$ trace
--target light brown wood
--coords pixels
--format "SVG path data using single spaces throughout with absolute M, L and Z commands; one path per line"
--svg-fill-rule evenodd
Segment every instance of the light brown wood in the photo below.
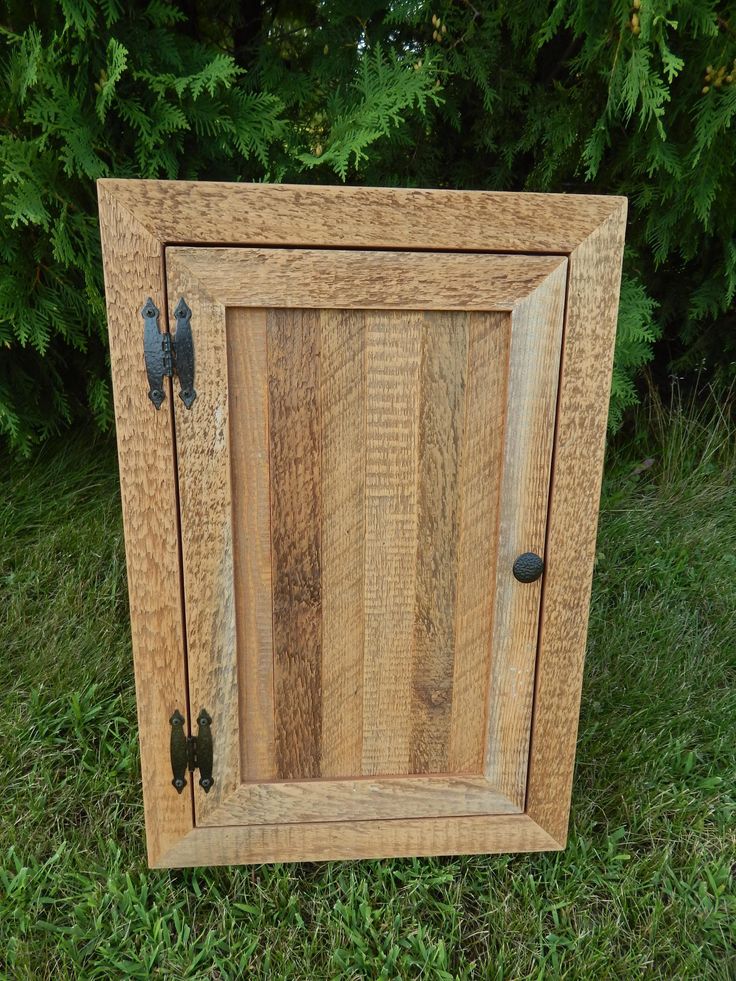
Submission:
M 555 270 L 536 290 L 518 304 L 511 317 L 511 340 L 507 400 L 513 411 L 507 412 L 499 519 L 500 523 L 494 596 L 492 657 L 484 774 L 504 794 L 521 805 L 525 798 L 529 738 L 538 630 L 538 614 L 542 582 L 519 584 L 511 573 L 516 556 L 528 551 L 545 556 L 545 535 L 567 272 L 566 264 Z
M 448 771 L 448 745 L 452 703 L 452 686 L 455 649 L 455 626 L 459 539 L 458 497 L 459 493 L 459 465 L 464 433 L 465 384 L 468 358 L 468 313 L 426 313 L 423 321 L 420 381 L 416 508 L 419 517 L 416 556 L 416 579 L 414 601 L 414 628 L 412 662 L 411 727 L 409 773 L 439 773 Z
M 100 188 L 99 201 L 121 491 L 124 526 L 145 816 L 149 863 L 154 861 L 192 827 L 192 800 L 190 787 L 178 796 L 171 786 L 171 771 L 160 763 L 168 759 L 170 732 L 169 717 L 177 709 L 188 718 L 179 554 L 177 497 L 170 396 L 158 414 L 146 396 L 145 372 L 141 378 L 142 307 L 149 295 L 161 312 L 162 325 L 166 320 L 162 247 L 119 202 Z
M 311 861 L 384 857 L 427 856 L 507 852 L 529 852 L 558 850 L 561 846 L 549 834 L 525 814 L 376 821 L 372 820 L 339 822 L 198 828 L 182 839 L 156 861 L 155 867 L 183 867 L 203 865 L 224 865 L 254 862 Z
M 425 776 L 255 783 L 243 784 L 202 826 L 236 824 L 249 825 L 327 821 L 347 821 L 366 819 L 398 819 L 483 814 L 521 813 L 521 808 L 500 794 L 483 777 Z
M 564 845 L 566 839 L 574 763 L 600 491 L 626 217 L 625 206 L 600 226 L 571 256 L 564 343 L 546 549 L 547 570 L 545 574 L 536 679 L 527 804 L 528 813 Z
M 563 846 L 568 817 L 616 308 L 626 208 L 622 198 L 375 189 L 104 181 L 99 189 L 129 575 L 149 859 L 160 867 L 213 863 L 550 849 Z M 472 391 L 494 372 L 479 359 L 480 323 L 522 321 L 525 299 L 569 258 L 569 289 L 546 546 L 525 814 L 321 821 L 227 828 L 192 828 L 190 787 L 180 798 L 170 786 L 168 714 L 186 698 L 177 542 L 165 509 L 175 507 L 171 418 L 177 384 L 158 413 L 149 402 L 140 344 L 140 308 L 149 294 L 164 312 L 163 245 L 171 264 L 180 250 L 179 274 L 200 291 L 200 321 L 211 306 L 215 331 L 223 338 L 224 392 L 229 382 L 224 307 L 252 307 L 235 318 L 265 317 L 264 308 L 295 301 L 284 278 L 290 264 L 299 271 L 299 306 L 319 310 L 321 342 L 328 310 L 362 304 L 375 309 L 479 311 L 470 315 L 464 437 L 459 459 L 459 532 L 451 718 L 448 755 L 449 778 L 473 780 L 473 749 L 460 738 L 462 700 L 471 688 L 460 664 L 462 647 L 483 644 L 463 623 L 463 611 L 483 610 L 480 584 L 485 581 L 492 599 L 504 592 L 493 580 L 496 549 L 500 572 L 502 541 L 487 548 L 474 578 L 463 562 L 473 510 L 503 531 L 498 494 L 482 505 L 472 494 L 483 468 L 498 483 L 498 442 L 511 420 L 493 383 L 485 390 L 492 412 L 472 424 Z M 198 820 L 205 820 L 247 792 L 248 783 L 230 789 L 231 773 L 247 772 L 248 675 L 258 668 L 244 670 L 241 622 L 241 603 L 264 606 L 269 581 L 254 574 L 243 598 L 214 593 L 220 606 L 209 611 L 215 661 L 192 686 L 191 715 L 196 715 L 194 687 L 220 672 L 224 680 L 223 717 L 235 721 L 215 734 L 215 753 L 228 761 L 207 801 L 196 786 Z M 216 412 L 209 440 L 223 432 L 239 454 L 210 452 L 200 479 L 216 488 L 202 525 L 216 546 L 230 535 L 230 564 L 249 560 L 232 534 L 232 509 L 239 506 L 234 476 L 248 449 L 228 415 L 236 400 L 226 393 L 224 424 Z M 259 295 L 250 288 L 261 280 L 273 246 L 284 246 L 281 281 Z M 220 253 L 193 245 L 237 246 L 246 275 L 228 276 Z M 524 737 L 523 711 L 508 706 L 506 721 L 500 720 L 502 743 Z M 360 568 L 356 550 L 340 550 L 322 531 L 321 546 L 329 541 L 335 583 L 340 563 Z M 226 584 L 221 558 L 199 563 L 196 576 Z M 267 750 L 249 772 L 259 786 L 270 776 Z M 321 502 L 341 500 L 338 485 L 321 474 Z M 197 390 L 210 369 L 197 338 Z M 365 257 L 368 249 L 427 250 L 420 260 L 398 252 Z M 495 760 L 500 779 L 520 779 L 521 769 Z M 488 453 L 474 472 L 468 463 L 474 441 Z M 508 330 L 499 329 L 493 340 L 499 356 L 508 349 Z M 195 609 L 193 638 L 204 640 L 205 619 Z M 332 690 L 338 705 L 340 671 L 333 662 Z M 177 452 L 185 411 L 177 404 Z M 483 724 L 467 714 L 469 725 L 483 736 Z M 489 260 L 483 277 L 472 260 Z M 427 550 L 415 553 L 415 577 Z M 357 739 L 342 759 L 356 759 Z M 421 474 L 418 434 L 414 473 Z M 327 662 L 323 644 L 320 666 L 324 683 Z M 440 275 L 431 275 L 433 260 L 444 264 Z M 319 401 L 330 391 L 320 376 Z M 332 713 L 333 745 L 341 738 Z M 416 483 L 415 499 L 431 501 Z M 215 289 L 207 280 L 211 273 L 222 276 Z M 353 604 L 355 586 L 340 603 Z M 407 768 L 419 762 L 410 747 Z M 485 560 L 492 568 L 487 580 L 481 573 Z M 360 615 L 349 628 L 358 636 Z M 168 533 L 155 536 L 164 519 Z M 169 309 L 179 299 L 169 290 Z M 403 784 L 422 777 L 396 777 Z
M 241 778 L 245 780 L 270 779 L 276 777 L 273 689 L 273 644 L 271 592 L 269 431 L 268 426 L 268 381 L 266 311 L 230 308 L 226 313 L 232 500 L 234 558 L 235 602 L 240 700 L 240 742 Z
M 170 257 L 172 300 L 189 289 L 207 294 L 195 316 L 208 321 L 196 377 L 217 401 L 199 412 L 201 430 L 191 424 L 193 412 L 177 405 L 183 489 L 187 512 L 184 531 L 187 590 L 197 593 L 189 620 L 195 659 L 202 657 L 214 630 L 219 642 L 213 659 L 193 671 L 192 698 L 210 711 L 212 680 L 227 677 L 230 696 L 212 730 L 229 768 L 238 753 L 240 780 L 444 772 L 448 766 L 454 665 L 461 442 L 476 438 L 464 423 L 469 319 L 487 314 L 415 312 L 264 311 L 261 307 L 223 309 L 195 276 L 187 256 L 174 248 Z M 353 408 L 338 403 L 330 411 L 342 434 L 332 448 L 323 431 L 323 351 L 345 336 L 350 316 L 358 317 L 358 353 L 351 358 Z M 322 574 L 326 574 L 335 598 L 351 582 L 356 635 L 347 641 L 342 613 L 332 619 L 332 637 L 341 637 L 341 647 L 323 650 Z M 482 747 L 488 653 L 475 645 L 481 671 L 476 671 L 471 703 L 454 714 Z M 238 783 L 228 775 L 203 802 L 201 820 L 233 792 Z M 349 752 L 353 763 L 323 761 L 325 717 L 341 734 L 330 736 L 331 754 Z M 346 566 L 342 518 L 363 528 Z M 483 261 L 474 272 L 471 256 L 464 256 L 464 288 L 487 271 Z M 481 413 L 484 404 L 497 411 L 481 389 L 472 423 L 492 432 Z M 232 420 L 231 384 L 252 417 Z M 521 280 L 538 282 L 539 258 L 521 257 L 534 270 Z M 501 470 L 498 460 L 492 486 L 480 490 L 495 501 Z M 345 486 L 353 497 L 354 514 L 335 495 Z M 348 715 L 339 689 L 346 681 L 353 685 Z M 289 289 L 289 273 L 276 261 L 273 274 Z M 239 546 L 232 515 L 242 518 L 245 546 Z M 506 348 L 499 364 L 499 389 L 505 392 Z M 270 498 L 270 535 L 265 538 L 266 481 Z M 561 280 L 566 260 L 553 257 L 552 272 Z M 416 280 L 412 299 L 422 304 L 426 287 Z M 413 257 L 426 269 L 427 256 L 406 256 L 403 269 L 408 272 Z M 235 444 L 247 428 L 257 446 Z M 397 367 L 396 352 L 407 345 L 407 363 Z M 247 571 L 242 587 L 234 565 L 239 560 Z M 482 772 L 482 751 L 467 772 Z M 213 442 L 211 418 L 223 429 Z M 322 518 L 325 487 L 331 508 Z M 351 399 L 350 386 L 332 396 Z M 349 432 L 360 450 L 351 457 Z M 214 558 L 223 547 L 227 568 Z M 439 278 L 445 258 L 434 256 Z M 223 263 L 237 250 L 220 250 Z M 495 536 L 494 518 L 483 533 Z M 355 492 L 344 482 L 349 469 Z M 332 551 L 322 556 L 325 537 Z M 265 622 L 272 607 L 272 631 Z M 331 457 L 325 471 L 325 444 Z M 269 638 L 275 650 L 269 663 Z M 251 505 L 261 500 L 260 515 Z
M 212 717 L 213 744 L 220 763 L 214 785 L 207 795 L 194 779 L 195 813 L 202 819 L 239 785 L 240 762 L 238 669 L 237 664 L 234 583 L 229 436 L 229 399 L 225 309 L 192 276 L 188 269 L 169 259 L 167 266 L 169 311 L 173 311 L 181 295 L 186 297 L 197 332 L 196 411 L 187 409 L 176 392 L 169 402 L 174 408 L 178 469 L 189 692 L 193 720 L 203 707 Z
M 366 387 L 365 370 L 365 318 L 362 311 L 326 311 L 321 311 L 322 496 L 325 517 L 322 532 L 322 740 L 321 773 L 323 777 L 348 776 L 362 771 L 363 722 L 362 712 L 364 635 L 363 578 L 365 562 Z
M 181 267 L 185 266 L 193 277 L 207 284 L 208 291 L 224 306 L 260 306 L 269 308 L 366 309 L 415 309 L 421 296 L 421 310 L 512 310 L 516 303 L 539 287 L 564 260 L 564 256 L 536 256 L 325 250 L 221 248 L 211 249 L 172 247 L 166 253 Z
M 267 316 L 268 341 L 271 468 L 271 537 L 273 602 L 275 737 L 278 775 L 284 779 L 302 779 L 320 776 L 322 699 L 321 690 L 322 633 L 321 614 L 321 467 L 320 436 L 320 332 L 319 313 L 311 310 L 275 310 Z
M 363 705 L 363 775 L 409 773 L 411 723 L 411 679 L 418 514 L 417 509 L 416 464 L 418 449 L 422 314 L 366 313 L 367 432 L 366 437 L 365 570 L 364 616 L 365 630 Z
M 489 667 L 492 644 L 492 620 L 497 562 L 497 538 L 499 530 L 499 502 L 503 464 L 504 433 L 506 425 L 511 317 L 505 313 L 471 314 L 465 411 L 466 433 L 461 458 L 460 533 L 453 681 L 453 699 L 448 756 L 448 771 L 460 773 L 478 773 L 482 771 L 486 744 L 484 720 L 487 712 Z
M 500 313 L 505 329 L 476 337 L 491 315 L 468 312 L 274 310 L 265 314 L 265 352 L 259 356 L 268 381 L 237 376 L 249 363 L 230 363 L 228 383 L 252 392 L 258 439 L 268 439 L 270 508 L 271 596 L 267 576 L 250 575 L 243 592 L 233 579 L 231 600 L 220 593 L 220 618 L 244 604 L 265 610 L 271 603 L 273 618 L 273 682 L 260 641 L 239 652 L 232 634 L 217 653 L 216 668 L 240 679 L 240 736 L 229 712 L 226 731 L 212 730 L 229 747 L 247 747 L 248 689 L 267 686 L 255 707 L 254 735 L 273 733 L 275 766 L 266 753 L 254 769 L 241 758 L 240 775 L 249 782 L 446 772 L 459 747 L 470 754 L 456 772 L 481 774 L 485 766 L 520 774 L 508 794 L 521 807 L 525 770 L 506 761 L 526 758 L 530 715 L 513 714 L 514 726 L 503 728 L 508 697 L 503 680 L 518 688 L 516 659 L 529 670 L 529 644 L 520 646 L 519 637 L 537 637 L 538 597 L 523 603 L 524 588 L 511 579 L 510 568 L 528 523 L 544 521 L 548 485 L 535 474 L 548 474 L 557 374 L 566 260 L 555 257 L 552 273 L 508 315 Z M 205 443 L 180 455 L 180 466 L 191 468 L 182 484 L 206 480 L 191 500 L 216 512 L 210 523 L 221 532 L 239 509 L 229 506 L 237 471 Z M 488 715 L 500 734 L 490 739 L 486 730 L 493 584 L 500 548 L 508 560 L 500 567 L 507 607 L 496 645 L 501 650 Z M 230 315 L 229 351 L 252 344 L 234 336 L 263 322 L 263 310 L 257 306 Z M 465 477 L 481 508 L 465 515 L 467 541 L 460 565 L 461 454 L 465 453 Z M 173 292 L 199 283 L 179 250 L 172 250 L 171 264 L 179 276 Z M 230 778 L 198 813 L 198 822 L 212 823 L 214 811 L 237 787 Z M 500 448 L 506 417 L 513 423 L 504 454 L 509 462 L 504 513 L 496 507 L 504 469 Z M 335 610 L 328 613 L 329 649 L 323 645 L 325 576 Z M 195 572 L 200 578 L 218 544 L 210 533 Z M 198 370 L 206 385 L 224 388 L 221 376 L 209 374 L 210 353 Z M 340 354 L 349 373 L 335 389 L 333 364 Z M 288 293 L 290 273 L 276 261 L 273 268 Z M 247 461 L 253 454 L 247 446 L 222 450 Z M 465 256 L 465 287 L 473 282 L 472 256 Z M 324 762 L 324 719 L 330 728 L 328 760 Z M 422 282 L 415 282 L 413 300 L 423 306 Z M 456 706 L 452 684 L 457 671 L 462 679 Z M 467 371 L 477 375 L 466 398 Z M 439 277 L 444 257 L 433 256 Z M 508 346 L 517 321 L 519 340 Z M 238 541 L 231 527 L 223 542 Z M 236 250 L 221 250 L 224 264 Z M 192 634 L 206 636 L 194 620 Z M 260 717 L 273 706 L 273 721 Z M 539 259 L 522 257 L 536 269 Z M 231 444 L 237 427 L 229 421 Z M 459 668 L 454 664 L 459 637 Z
M 610 215 L 624 210 L 626 198 L 611 196 L 386 188 L 270 185 L 174 181 L 141 181 L 106 179 L 98 183 L 138 217 L 139 221 L 161 242 L 308 247 L 353 247 L 374 249 L 445 250 L 534 253 L 570 253 Z

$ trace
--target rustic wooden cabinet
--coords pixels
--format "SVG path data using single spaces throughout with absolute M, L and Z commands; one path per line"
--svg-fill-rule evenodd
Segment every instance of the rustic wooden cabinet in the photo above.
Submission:
M 101 180 L 99 194 L 128 569 L 149 861 L 159 866 L 563 848 L 568 817 L 626 209 L 622 198 L 409 190 Z

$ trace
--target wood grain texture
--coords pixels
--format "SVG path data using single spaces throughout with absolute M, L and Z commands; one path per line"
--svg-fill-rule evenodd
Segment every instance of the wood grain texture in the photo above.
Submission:
M 271 481 L 271 536 L 273 607 L 275 738 L 278 776 L 284 779 L 302 779 L 320 776 L 322 695 L 321 686 L 322 635 L 321 541 L 322 522 L 320 421 L 320 333 L 319 312 L 307 310 L 272 310 L 267 314 Z
M 416 309 L 420 295 L 422 310 L 511 310 L 518 301 L 536 289 L 565 259 L 561 256 L 538 256 L 498 254 L 469 254 L 290 249 L 202 248 L 171 247 L 167 251 L 195 277 L 206 283 L 209 291 L 225 306 L 249 306 L 333 309 L 353 308 L 376 309 Z
M 243 780 L 267 780 L 276 777 L 273 689 L 273 645 L 271 587 L 269 437 L 268 426 L 268 380 L 266 310 L 260 309 L 229 308 L 226 312 L 233 536 L 234 552 L 235 602 L 239 690 L 240 775 Z
M 418 522 L 412 665 L 411 729 L 409 773 L 442 773 L 448 770 L 448 746 L 453 693 L 453 677 L 459 526 L 458 504 L 459 466 L 464 430 L 465 383 L 468 357 L 468 313 L 425 313 L 423 320 L 420 378 L 417 478 L 417 508 Z
M 326 777 L 359 775 L 362 767 L 364 618 L 366 421 L 365 317 L 362 311 L 321 312 L 321 381 L 322 501 L 323 519 L 321 532 L 322 576 L 322 713 L 321 776 Z
M 169 762 L 170 716 L 177 708 L 187 717 L 184 638 L 180 595 L 181 591 L 174 451 L 173 447 L 171 385 L 159 412 L 147 398 L 148 387 L 142 351 L 143 325 L 140 310 L 149 295 L 162 312 L 161 327 L 166 325 L 162 246 L 101 186 L 99 204 L 123 515 L 146 829 L 149 863 L 153 864 L 192 827 L 192 800 L 189 788 L 180 796 L 172 788 Z
M 158 240 L 169 243 L 182 242 L 182 229 L 191 244 L 310 246 L 346 246 L 379 249 L 432 249 L 542 253 L 571 252 L 610 215 L 620 211 L 626 199 L 609 196 L 326 186 L 106 179 L 98 183 L 119 200 Z
M 563 845 L 566 839 L 574 763 L 599 502 L 626 217 L 626 207 L 622 207 L 573 252 L 571 259 L 546 551 L 546 568 L 542 605 L 527 801 L 528 812 Z
M 178 379 L 175 383 L 173 399 L 177 449 L 190 703 L 194 719 L 202 707 L 211 715 L 215 759 L 214 784 L 208 794 L 193 779 L 196 819 L 203 819 L 234 791 L 239 782 L 240 760 L 238 666 L 235 614 L 229 424 L 229 396 L 225 310 L 189 272 L 167 256 L 168 303 L 172 311 L 183 295 L 192 311 L 191 322 L 195 340 L 195 388 L 198 394 L 192 408 L 188 410 L 178 395 Z
M 458 853 L 560 848 L 566 837 L 602 459 L 625 216 L 624 198 L 481 193 L 104 181 L 99 190 L 124 510 L 149 857 L 150 863 L 161 867 L 213 863 Z M 183 664 L 179 571 L 166 510 L 174 506 L 170 429 L 167 444 L 164 421 L 175 400 L 170 392 L 160 414 L 147 401 L 140 343 L 140 308 L 149 294 L 164 311 L 165 284 L 161 260 L 164 243 L 177 243 L 180 227 L 187 227 L 188 244 L 311 247 L 346 250 L 376 248 L 550 253 L 556 269 L 561 254 L 570 254 L 569 289 L 541 611 L 526 815 L 321 822 L 251 828 L 198 828 L 191 832 L 190 802 L 171 791 L 168 758 L 168 723 L 162 731 L 159 719 L 181 705 Z M 435 298 L 422 305 L 401 284 L 395 293 L 409 307 L 429 309 Z M 461 294 L 454 286 L 444 298 L 461 303 Z M 456 656 L 452 698 L 460 691 Z M 250 293 L 241 306 L 259 305 Z M 414 282 L 428 289 L 433 283 L 420 277 Z M 234 294 L 248 291 L 242 279 Z M 151 580 L 164 585 L 152 593 Z M 157 541 L 156 529 L 169 528 Z
M 466 389 L 465 428 L 461 459 L 459 553 L 453 675 L 453 701 L 448 753 L 448 771 L 460 773 L 482 773 L 486 748 L 486 717 L 492 641 L 492 618 L 495 588 L 499 507 L 507 408 L 507 391 L 511 322 L 509 314 L 503 313 L 471 314 L 468 359 L 468 379 Z
M 362 772 L 367 775 L 408 773 L 409 769 L 411 730 L 411 660 L 413 643 L 417 529 L 417 473 L 419 388 L 422 330 L 422 313 L 392 313 L 368 312 L 366 316 L 366 365 L 367 405 L 365 515 L 365 646 L 363 700 L 363 743 Z
M 257 783 L 242 785 L 217 812 L 209 816 L 207 826 L 238 824 L 243 825 L 362 820 L 368 816 L 372 819 L 407 819 L 423 817 L 445 817 L 472 814 L 490 815 L 508 813 L 521 813 L 521 809 L 495 790 L 481 777 L 421 776 Z
M 484 774 L 503 794 L 522 804 L 525 794 L 540 602 L 542 582 L 520 583 L 512 575 L 514 559 L 527 550 L 545 557 L 545 535 L 565 299 L 566 263 L 553 272 L 541 286 L 518 304 L 512 315 L 508 387 L 508 405 L 501 490 L 493 620 L 493 647 Z
M 255 863 L 365 859 L 391 857 L 546 851 L 560 850 L 561 845 L 526 814 L 378 821 L 374 820 L 237 827 L 197 828 L 182 839 L 156 862 L 156 868 Z

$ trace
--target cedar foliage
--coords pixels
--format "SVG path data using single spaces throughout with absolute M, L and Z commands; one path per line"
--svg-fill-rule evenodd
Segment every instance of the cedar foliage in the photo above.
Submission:
M 636 401 L 635 374 L 659 350 L 661 364 L 677 371 L 705 363 L 727 372 L 734 361 L 736 269 L 736 135 L 736 7 L 711 0 L 509 0 L 498 4 L 467 0 L 373 2 L 258 0 L 61 0 L 57 3 L 5 0 L 0 35 L 0 258 L 0 433 L 22 452 L 87 411 L 105 428 L 112 420 L 94 180 L 101 176 L 298 181 L 622 193 L 631 200 L 610 423 L 619 425 L 624 408 Z

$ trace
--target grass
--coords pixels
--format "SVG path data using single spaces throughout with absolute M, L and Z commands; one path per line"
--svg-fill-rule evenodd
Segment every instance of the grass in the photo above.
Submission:
M 149 871 L 145 865 L 122 542 L 114 451 L 110 445 L 81 435 L 40 453 L 30 465 L 9 464 L 0 480 L 0 734 L 5 781 L 0 803 L 0 973 L 7 978 L 356 978 L 731 978 L 736 976 L 734 789 L 736 782 L 736 431 L 715 400 L 641 410 L 637 430 L 608 454 L 569 848 L 562 854 L 313 864 L 185 871 Z

